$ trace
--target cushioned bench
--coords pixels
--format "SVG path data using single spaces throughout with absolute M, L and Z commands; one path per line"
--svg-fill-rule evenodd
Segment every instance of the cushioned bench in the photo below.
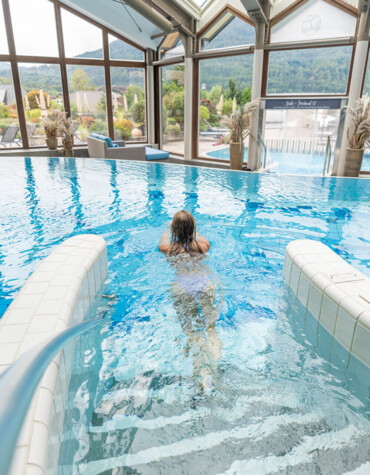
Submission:
M 155 149 L 150 147 L 146 147 L 146 160 L 150 161 L 151 160 L 160 160 L 169 159 L 170 153 L 162 150 Z

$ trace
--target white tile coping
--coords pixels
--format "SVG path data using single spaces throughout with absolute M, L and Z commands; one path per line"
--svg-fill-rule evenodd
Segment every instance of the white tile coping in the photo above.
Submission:
M 0 320 L 0 373 L 4 370 L 21 355 L 35 345 L 63 331 L 70 326 L 83 320 L 89 305 L 106 278 L 108 272 L 107 247 L 103 237 L 85 234 L 69 238 L 55 249 L 39 266 L 27 281 Z M 16 475 L 46 472 L 56 474 L 65 403 L 71 371 L 76 342 L 72 341 L 64 350 L 60 352 L 47 369 L 35 393 L 20 434 L 10 473 Z
M 370 366 L 370 279 L 345 261 L 327 246 L 317 241 L 309 240 L 295 240 L 288 244 L 285 254 L 283 277 L 302 303 L 312 314 L 336 339 L 344 347 L 368 366 Z

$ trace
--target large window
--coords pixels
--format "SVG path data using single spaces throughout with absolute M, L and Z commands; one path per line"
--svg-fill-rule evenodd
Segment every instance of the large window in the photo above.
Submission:
M 229 115 L 238 108 L 242 108 L 245 104 L 251 100 L 251 92 L 253 68 L 253 54 L 242 55 L 201 60 L 199 68 L 200 88 L 199 133 L 199 155 L 204 157 L 213 158 L 228 158 L 229 151 L 229 147 L 227 143 L 227 130 L 223 128 L 220 122 L 223 116 Z
M 71 116 L 73 121 L 74 139 L 75 144 L 86 143 L 88 135 L 94 132 L 101 134 L 107 135 L 107 121 L 106 98 L 104 68 L 100 66 L 83 66 L 67 65 L 68 84 L 70 97 Z
M 22 145 L 16 102 L 15 89 L 14 89 L 11 70 L 10 63 L 6 62 L 0 62 L 0 151 L 5 148 L 18 147 Z M 22 97 L 26 92 L 22 89 Z
M 161 68 L 162 76 L 162 144 L 164 149 L 170 152 L 178 154 L 184 154 L 184 80 L 185 64 L 177 64 L 175 65 L 165 66 Z
M 5 24 L 3 14 L 3 10 L 2 3 L 0 3 L 0 54 L 8 54 L 8 48 L 6 32 L 5 28 Z
M 45 144 L 45 138 L 42 125 L 42 118 L 47 116 L 53 109 L 64 110 L 60 70 L 60 66 L 56 65 L 25 63 L 19 63 L 18 67 L 22 89 L 25 94 L 23 98 L 23 103 L 26 121 L 28 140 L 30 146 L 41 146 Z
M 352 46 L 315 48 L 295 50 L 273 51 L 269 52 L 269 60 L 267 90 L 267 94 L 345 94 L 347 90 L 347 86 L 352 53 Z
M 66 10 L 62 9 L 62 22 L 64 34 L 64 44 L 66 57 L 75 57 L 99 59 L 103 59 L 103 53 L 102 32 L 100 29 Z
M 8 46 L 2 2 L 0 2 L 0 132 L 1 148 L 25 146 L 37 147 L 46 146 L 45 134 L 42 125 L 42 119 L 47 116 L 55 109 L 64 110 L 73 120 L 74 145 L 86 144 L 88 133 L 97 132 L 106 135 L 113 130 L 115 139 L 123 137 L 130 141 L 146 141 L 145 53 L 143 49 L 125 41 L 120 35 L 62 4 L 53 0 L 4 0 L 9 4 L 17 58 L 23 60 L 16 65 L 20 81 L 20 90 L 15 91 L 13 84 L 10 52 Z M 112 108 L 107 109 L 107 86 L 112 98 Z M 18 119 L 17 100 L 19 109 L 24 108 L 24 118 Z M 64 48 L 59 52 L 58 35 L 63 38 Z M 108 53 L 105 58 L 103 43 L 107 39 Z M 111 88 L 106 84 L 110 72 Z M 67 85 L 62 82 L 67 72 Z M 69 92 L 69 101 L 63 96 Z M 61 22 L 56 21 L 60 14 Z
M 9 0 L 16 50 L 17 55 L 52 56 L 58 56 L 58 48 L 54 7 L 53 3 L 46 0 Z
M 200 38 L 200 50 L 206 50 L 231 47 L 234 46 L 247 45 L 254 44 L 255 38 L 255 31 L 254 27 L 245 21 L 235 16 L 234 14 L 227 10 Z
M 113 111 L 114 131 L 115 139 L 123 139 L 129 141 L 146 141 L 146 117 L 145 94 L 145 70 L 142 68 L 124 68 L 112 67 L 111 70 L 112 97 Z
M 290 14 L 271 27 L 271 43 L 282 42 L 289 42 L 342 37 L 355 35 L 356 26 L 356 14 L 352 15 L 324 0 L 308 0 Z
M 108 35 L 109 47 L 109 51 L 110 59 L 115 60 L 143 61 L 145 60 L 144 52 L 121 40 L 112 35 Z

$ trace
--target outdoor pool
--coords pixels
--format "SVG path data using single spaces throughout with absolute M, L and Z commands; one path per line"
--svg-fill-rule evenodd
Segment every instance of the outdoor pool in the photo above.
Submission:
M 92 474 L 157 473 L 183 474 L 346 473 L 370 460 L 369 370 L 347 354 L 299 303 L 281 280 L 285 247 L 291 240 L 305 238 L 321 241 L 370 277 L 370 188 L 367 180 L 257 174 L 165 164 L 91 159 L 27 158 L 0 158 L 0 317 L 39 262 L 68 237 L 85 232 L 101 235 L 108 243 L 109 275 L 103 293 L 90 308 L 88 317 L 104 314 L 104 324 L 78 341 L 63 429 L 64 436 L 59 459 L 60 473 Z M 211 251 L 199 265 L 209 274 L 217 320 L 213 331 L 207 330 L 203 308 L 196 317 L 175 303 L 174 287 L 176 266 L 157 250 L 159 240 L 175 212 L 183 208 L 194 214 L 199 232 L 211 241 Z
M 268 172 L 275 173 L 282 173 L 304 175 L 311 175 L 322 176 L 325 157 L 323 154 L 296 153 L 280 152 L 267 150 L 266 161 L 268 168 Z M 219 159 L 226 160 L 230 160 L 229 150 L 229 146 L 215 150 L 211 150 L 206 153 L 206 156 Z M 365 153 L 361 170 L 370 171 L 370 153 Z M 244 162 L 246 163 L 248 159 L 248 150 L 246 147 L 244 154 Z

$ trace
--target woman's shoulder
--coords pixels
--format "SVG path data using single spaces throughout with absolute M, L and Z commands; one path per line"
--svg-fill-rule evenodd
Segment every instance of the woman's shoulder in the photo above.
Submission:
M 160 243 L 158 247 L 159 251 L 166 254 L 168 251 L 170 247 L 170 244 L 166 243 Z
M 205 238 L 201 236 L 200 235 L 197 239 L 197 242 L 199 247 L 201 251 L 201 252 L 205 253 L 209 250 L 211 246 L 208 240 Z

